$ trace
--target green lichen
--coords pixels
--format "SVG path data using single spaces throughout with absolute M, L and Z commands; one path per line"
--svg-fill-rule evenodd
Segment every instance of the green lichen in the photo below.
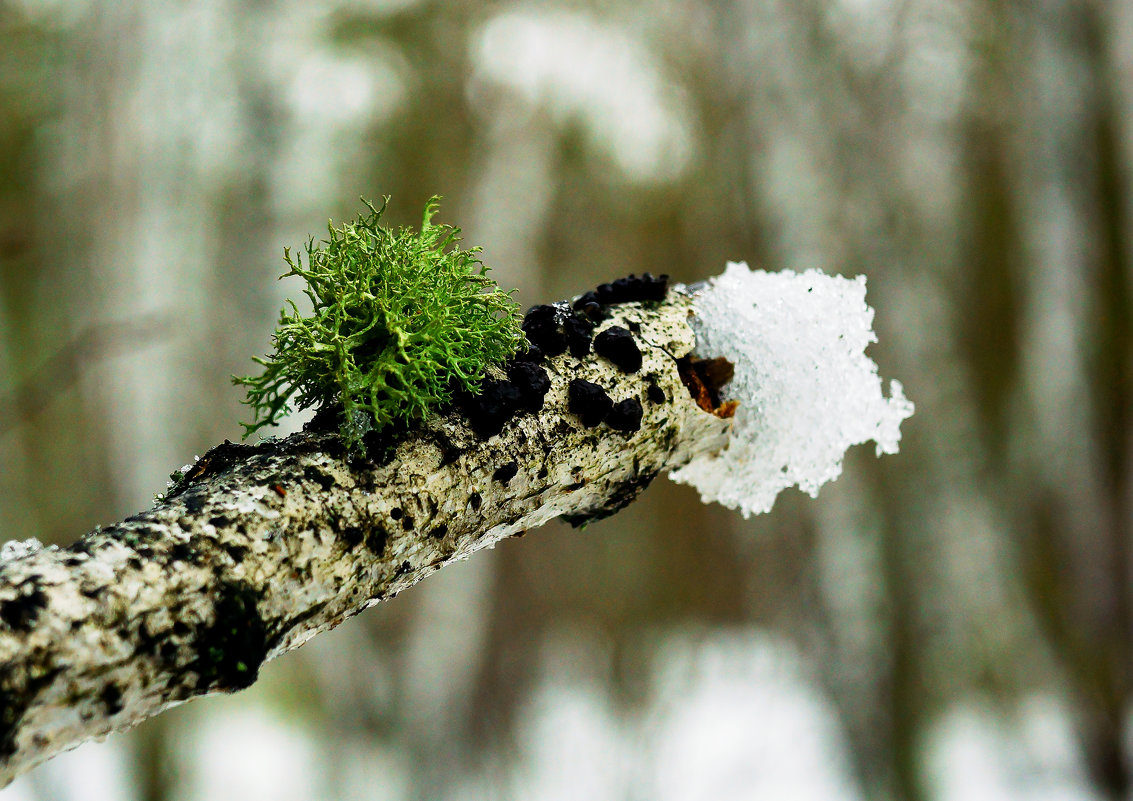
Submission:
M 379 208 L 363 200 L 368 210 L 352 222 L 328 226 L 329 238 L 316 244 L 313 238 L 307 242 L 305 266 L 301 256 L 284 249 L 288 270 L 282 277 L 297 276 L 307 281 L 305 292 L 313 309 L 305 314 L 289 299 L 273 336 L 274 353 L 254 360 L 265 368 L 260 376 L 234 377 L 234 381 L 247 387 L 246 403 L 253 409 L 254 421 L 244 424 L 246 437 L 262 427 L 276 423 L 291 403 L 300 409 L 341 407 L 342 435 L 354 447 L 366 430 L 409 424 L 452 401 L 454 391 L 476 392 L 488 366 L 512 356 L 523 341 L 516 303 L 487 276 L 487 269 L 477 257 L 480 248 L 460 249 L 460 229 L 431 223 L 440 199 L 435 197 L 426 204 L 420 231 L 404 227 L 395 231 L 379 224 L 386 203 Z

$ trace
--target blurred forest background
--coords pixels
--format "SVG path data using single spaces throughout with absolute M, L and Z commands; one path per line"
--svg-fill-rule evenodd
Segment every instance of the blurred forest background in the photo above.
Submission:
M 463 563 L 268 666 L 251 691 L 191 704 L 54 761 L 0 793 L 15 799 L 448 799 L 727 800 L 750 799 L 1130 799 L 1133 782 L 1133 249 L 1133 3 L 1080 0 L 568 0 L 536 4 L 494 0 L 0 0 L 0 536 L 61 543 L 148 506 L 170 471 L 239 430 L 245 411 L 229 376 L 252 370 L 286 294 L 281 252 L 360 210 L 359 196 L 393 195 L 389 220 L 416 224 L 428 195 L 445 194 L 440 220 L 458 225 L 525 307 L 645 269 L 691 282 L 721 272 L 728 258 L 763 267 L 867 275 L 880 341 L 871 354 L 918 405 L 896 458 L 854 449 L 844 476 L 815 499 L 786 492 L 772 513 L 747 521 L 661 479 L 630 509 L 581 533 L 556 524 Z

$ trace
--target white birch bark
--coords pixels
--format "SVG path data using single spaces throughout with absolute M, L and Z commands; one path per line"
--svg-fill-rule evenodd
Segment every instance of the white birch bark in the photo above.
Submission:
M 495 437 L 479 438 L 458 411 L 435 417 L 380 454 L 350 454 L 336 434 L 307 432 L 250 446 L 225 443 L 206 454 L 171 498 L 118 524 L 97 528 L 69 548 L 33 549 L 0 562 L 0 786 L 61 751 L 134 725 L 168 707 L 201 695 L 239 690 L 254 683 L 260 665 L 410 586 L 447 564 L 560 516 L 579 522 L 611 514 L 633 500 L 656 475 L 723 446 L 729 423 L 699 409 L 680 380 L 676 360 L 693 349 L 690 295 L 675 287 L 662 303 L 613 305 L 598 331 L 615 324 L 634 330 L 644 360 L 640 370 L 627 375 L 596 353 L 578 360 L 568 352 L 543 362 L 552 382 L 542 412 L 517 415 Z M 627 434 L 602 425 L 587 429 L 569 409 L 566 386 L 573 377 L 601 384 L 615 401 L 637 397 L 644 411 L 641 429 Z

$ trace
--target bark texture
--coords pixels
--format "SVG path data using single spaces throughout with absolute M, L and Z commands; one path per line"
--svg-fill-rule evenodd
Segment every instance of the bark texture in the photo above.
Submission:
M 91 532 L 67 549 L 9 548 L 0 565 L 0 786 L 61 751 L 129 727 L 175 704 L 209 693 L 237 691 L 254 683 L 260 665 L 410 586 L 447 564 L 560 516 L 576 524 L 613 514 L 633 500 L 659 472 L 683 465 L 695 454 L 721 449 L 730 423 L 700 409 L 682 383 L 676 361 L 693 347 L 690 294 L 675 287 L 663 303 L 611 305 L 596 334 L 616 325 L 631 331 L 643 357 L 640 369 L 628 374 L 606 355 L 565 353 L 543 361 L 551 382 L 542 411 L 515 416 L 495 436 L 479 437 L 458 410 L 439 416 L 393 440 L 370 441 L 365 455 L 348 451 L 336 433 L 305 432 L 252 445 L 221 444 L 203 457 L 168 499 L 148 511 Z M 644 415 L 637 431 L 619 431 L 604 423 L 588 428 L 570 401 L 570 381 L 577 378 L 600 385 L 614 402 L 638 399 Z

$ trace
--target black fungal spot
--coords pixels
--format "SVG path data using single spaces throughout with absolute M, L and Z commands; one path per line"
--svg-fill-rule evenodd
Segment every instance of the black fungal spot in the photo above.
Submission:
M 509 380 L 519 392 L 520 408 L 530 412 L 538 412 L 543 408 L 545 395 L 551 386 L 551 382 L 545 369 L 541 366 L 532 362 L 514 361 L 506 368 Z
M 561 311 L 554 306 L 548 305 L 537 305 L 528 310 L 522 324 L 522 328 L 529 341 L 538 348 L 547 356 L 556 356 L 564 352 L 568 345 L 566 336 L 561 327 Z
M 429 537 L 436 539 L 441 539 L 447 535 L 448 531 L 446 524 L 442 524 L 435 528 L 430 532 Z
M 594 327 L 593 323 L 577 315 L 568 315 L 564 321 L 563 326 L 571 355 L 578 359 L 585 358 L 591 351 L 591 341 Z
M 222 528 L 230 526 L 234 521 L 230 518 L 223 515 L 220 515 L 209 518 L 208 523 L 216 528 Z
M 537 477 L 539 480 L 543 480 L 547 478 L 549 474 L 547 469 L 544 467 L 539 470 Z
M 335 479 L 329 474 L 312 465 L 307 465 L 304 469 L 304 478 L 318 485 L 324 491 L 328 491 L 335 485 Z
M 406 515 L 402 521 L 402 526 L 403 530 L 408 531 L 412 530 L 414 525 L 414 521 L 412 517 Z
M 635 398 L 629 398 L 615 404 L 606 419 L 606 423 L 614 430 L 630 433 L 640 430 L 643 411 L 640 401 Z
M 527 349 L 516 354 L 512 359 L 517 362 L 538 363 L 542 361 L 544 357 L 542 350 L 537 346 L 529 342 L 527 342 Z
M 662 404 L 666 402 L 667 397 L 664 391 L 659 387 L 655 381 L 650 380 L 647 386 L 646 393 L 647 399 L 654 404 Z
M 480 394 L 473 396 L 463 396 L 461 404 L 472 428 L 476 434 L 484 438 L 488 438 L 499 434 L 503 427 L 515 414 L 523 402 L 523 396 L 519 388 L 510 381 L 487 380 L 482 383 Z
M 471 506 L 474 511 L 478 511 L 480 508 L 482 503 L 482 499 L 479 493 L 473 491 L 469 498 L 469 502 Z
M 648 272 L 639 277 L 633 274 L 598 287 L 595 293 L 599 302 L 604 305 L 632 302 L 651 301 L 663 301 L 667 293 L 668 275 L 663 275 L 655 277 Z
M 389 511 L 389 515 L 394 521 L 401 519 L 403 514 L 403 510 L 399 507 L 394 507 Z
M 267 654 L 267 629 L 257 607 L 257 595 L 249 585 L 241 582 L 222 582 L 218 588 L 213 622 L 199 628 L 195 637 L 196 657 L 188 667 L 198 674 L 198 690 L 217 689 L 230 692 L 246 688 L 255 682 L 259 668 Z
M 642 364 L 642 355 L 631 333 L 625 328 L 618 326 L 612 326 L 599 333 L 595 338 L 593 344 L 595 352 L 609 360 L 623 372 L 628 373 L 633 373 L 640 369 Z
M 570 412 L 578 416 L 585 427 L 592 428 L 600 424 L 610 412 L 613 406 L 613 402 L 607 393 L 597 384 L 581 379 L 576 378 L 571 380 L 568 386 L 568 407 Z
M 17 588 L 17 596 L 13 599 L 0 602 L 0 620 L 10 629 L 14 631 L 26 631 L 34 625 L 40 613 L 47 605 L 48 600 L 47 596 L 37 582 L 31 581 L 26 581 Z
M 606 318 L 602 305 L 597 293 L 593 291 L 587 291 L 576 300 L 573 305 L 573 309 L 584 314 L 591 320 L 595 322 L 600 322 Z
M 396 578 L 411 572 L 412 568 L 409 561 L 404 561 L 397 569 L 395 572 L 394 578 Z
M 518 465 L 516 461 L 512 460 L 496 469 L 493 474 L 493 479 L 506 486 L 511 479 L 518 473 Z
M 121 689 L 116 684 L 110 683 L 101 691 L 101 700 L 106 710 L 107 717 L 115 715 L 124 708 L 121 701 L 122 695 Z

